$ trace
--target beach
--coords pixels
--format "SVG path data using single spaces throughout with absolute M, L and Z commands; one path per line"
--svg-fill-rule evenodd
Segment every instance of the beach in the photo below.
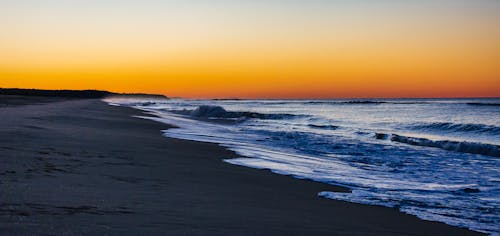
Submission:
M 125 107 L 111 106 L 98 99 L 70 99 L 54 98 L 34 99 L 17 96 L 0 96 L 0 234 L 5 235 L 248 235 L 473 235 L 478 233 L 436 222 L 425 221 L 391 208 L 359 204 L 321 198 L 316 195 L 321 191 L 348 192 L 347 188 L 298 179 L 261 170 L 232 165 L 222 160 L 239 157 L 234 153 L 216 144 L 182 140 L 164 137 L 161 131 L 173 127 L 168 125 L 133 116 L 148 116 L 141 111 Z

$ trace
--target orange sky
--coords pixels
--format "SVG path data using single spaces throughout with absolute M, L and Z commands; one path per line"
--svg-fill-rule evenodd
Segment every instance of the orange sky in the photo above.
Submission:
M 116 1 L 112 0 L 66 1 L 49 0 L 42 2 L 21 0 L 8 3 L 0 2 L 0 87 L 12 87 L 58 89 L 100 89 L 118 92 L 142 92 L 194 98 L 238 97 L 243 98 L 323 98 L 346 97 L 500 97 L 500 5 L 494 1 L 407 1 L 360 1 L 355 3 L 316 0 L 306 1 L 291 0 L 245 1 L 238 2 L 189 0 L 183 1 Z

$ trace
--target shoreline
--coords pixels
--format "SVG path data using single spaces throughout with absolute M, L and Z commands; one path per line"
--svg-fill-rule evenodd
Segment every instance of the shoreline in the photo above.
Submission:
M 0 107 L 3 118 L 0 122 L 0 129 L 3 134 L 0 138 L 1 157 L 4 164 L 0 167 L 2 194 L 0 209 L 0 232 L 8 234 L 140 234 L 196 234 L 276 235 L 330 234 L 348 235 L 473 235 L 477 232 L 436 222 L 426 221 L 391 208 L 359 204 L 321 198 L 316 194 L 322 191 L 345 191 L 346 188 L 276 174 L 269 171 L 239 166 L 227 163 L 222 160 L 241 156 L 216 144 L 176 139 L 162 136 L 161 131 L 173 127 L 159 122 L 131 117 L 135 115 L 152 116 L 132 108 L 111 106 L 100 100 L 69 100 L 33 105 Z

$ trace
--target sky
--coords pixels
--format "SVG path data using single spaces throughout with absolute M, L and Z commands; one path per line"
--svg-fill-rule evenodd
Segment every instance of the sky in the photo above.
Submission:
M 364 97 L 500 97 L 500 0 L 406 0 L 211 0 L 43 0 L 0 0 L 0 87 L 11 87 L 53 89 L 98 89 L 120 92 L 158 93 L 174 97 L 199 98 L 327 98 Z

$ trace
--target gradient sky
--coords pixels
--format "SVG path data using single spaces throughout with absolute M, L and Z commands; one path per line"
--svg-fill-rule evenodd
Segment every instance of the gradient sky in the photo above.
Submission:
M 0 0 L 0 87 L 12 87 L 58 89 L 101 89 L 119 92 L 144 92 L 194 98 L 234 97 L 249 98 L 323 98 L 348 97 L 500 97 L 500 1 L 494 0 L 406 0 L 301 0 L 163 0 Z

